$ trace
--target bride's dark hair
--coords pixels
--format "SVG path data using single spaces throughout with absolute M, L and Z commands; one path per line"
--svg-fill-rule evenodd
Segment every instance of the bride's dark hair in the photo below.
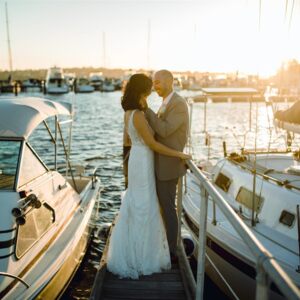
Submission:
M 140 105 L 140 100 L 143 95 L 147 95 L 151 93 L 152 86 L 152 82 L 151 78 L 150 78 L 144 74 L 140 73 L 141 74 L 135 74 L 131 76 L 125 88 L 124 94 L 121 101 L 121 104 L 124 110 L 124 111 L 137 109 L 142 110 L 141 103 Z

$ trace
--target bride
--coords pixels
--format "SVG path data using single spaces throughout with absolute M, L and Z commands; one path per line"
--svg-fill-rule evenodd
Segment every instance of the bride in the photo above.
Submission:
M 122 100 L 122 106 L 125 112 L 125 130 L 129 136 L 132 144 L 128 166 L 128 188 L 125 193 L 122 201 L 119 214 L 112 232 L 108 251 L 107 266 L 109 271 L 123 278 L 129 278 L 136 279 L 141 275 L 147 275 L 171 268 L 170 256 L 166 234 L 162 218 L 160 212 L 156 191 L 154 165 L 154 151 L 158 152 L 164 155 L 188 159 L 192 157 L 181 152 L 173 150 L 157 142 L 153 136 L 153 132 L 149 126 L 142 109 L 147 105 L 146 101 L 151 92 L 152 86 L 152 80 L 144 74 L 134 74 L 130 79 L 126 86 Z

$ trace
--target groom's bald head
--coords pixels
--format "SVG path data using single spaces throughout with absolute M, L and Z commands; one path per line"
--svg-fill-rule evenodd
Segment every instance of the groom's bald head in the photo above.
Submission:
M 154 87 L 159 96 L 163 97 L 163 98 L 167 97 L 172 91 L 173 89 L 173 76 L 171 72 L 163 69 L 156 72 L 155 73 L 153 79 Z
M 155 81 L 155 78 L 160 78 L 162 80 L 171 84 L 173 84 L 173 76 L 171 72 L 167 70 L 163 69 L 164 70 L 160 70 L 156 72 L 155 71 L 154 78 Z

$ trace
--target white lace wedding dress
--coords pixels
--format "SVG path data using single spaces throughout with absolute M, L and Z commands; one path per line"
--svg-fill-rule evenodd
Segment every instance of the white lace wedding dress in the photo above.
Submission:
M 136 279 L 141 275 L 147 275 L 167 269 L 171 267 L 169 251 L 165 230 L 160 212 L 156 191 L 154 167 L 154 153 L 143 141 L 139 136 L 133 124 L 133 111 L 129 118 L 128 127 L 127 131 L 130 137 L 132 145 L 130 155 L 128 169 L 128 188 L 125 193 L 121 204 L 120 211 L 111 235 L 108 253 L 107 266 L 109 271 L 122 277 Z

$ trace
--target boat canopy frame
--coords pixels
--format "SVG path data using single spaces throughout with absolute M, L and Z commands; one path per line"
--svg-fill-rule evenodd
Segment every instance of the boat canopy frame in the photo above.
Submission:
M 57 167 L 58 141 L 60 136 L 66 160 L 66 176 L 68 176 L 69 169 L 75 190 L 78 192 L 70 160 L 72 132 L 73 116 L 74 116 L 72 104 L 63 102 L 59 103 L 48 99 L 41 98 L 27 97 L 29 98 L 7 99 L 0 101 L 0 139 L 11 140 L 20 140 L 28 143 L 28 138 L 37 127 L 39 125 L 43 123 L 54 145 L 54 170 L 57 171 Z M 68 146 L 66 146 L 63 136 L 61 128 L 63 124 L 70 124 L 69 129 L 69 133 Z M 46 121 L 49 117 L 54 117 L 55 121 L 55 130 L 54 135 L 52 132 Z M 65 115 L 69 117 L 67 120 L 59 120 L 59 115 Z M 11 118 L 11 114 L 15 116 L 15 118 Z M 23 151 L 24 147 L 20 150 Z

